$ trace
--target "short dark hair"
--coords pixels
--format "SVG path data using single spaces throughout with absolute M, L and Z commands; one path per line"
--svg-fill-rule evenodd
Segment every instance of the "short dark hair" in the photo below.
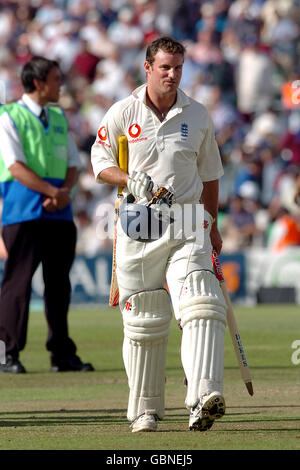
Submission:
M 23 87 L 25 92 L 29 93 L 33 92 L 36 88 L 34 84 L 34 79 L 38 79 L 42 81 L 46 81 L 48 75 L 51 69 L 55 67 L 59 68 L 59 64 L 57 61 L 38 56 L 34 56 L 25 64 L 22 70 L 21 75 L 21 79 Z
M 185 47 L 179 42 L 173 39 L 172 37 L 165 36 L 157 39 L 150 43 L 147 48 L 146 53 L 146 60 L 151 66 L 155 60 L 155 56 L 159 50 L 172 54 L 178 53 L 184 55 L 185 51 Z

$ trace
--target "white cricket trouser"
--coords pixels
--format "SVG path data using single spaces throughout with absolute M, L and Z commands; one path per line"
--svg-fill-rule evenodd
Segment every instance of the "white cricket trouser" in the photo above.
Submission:
M 203 243 L 193 234 L 184 238 L 171 238 L 168 229 L 160 239 L 145 243 L 133 240 L 124 233 L 119 222 L 117 241 L 117 276 L 119 287 L 119 300 L 124 322 L 124 335 L 123 358 L 129 381 L 130 392 L 127 418 L 132 421 L 139 415 L 151 408 L 152 412 L 162 419 L 164 412 L 164 388 L 167 330 L 171 314 L 168 304 L 162 304 L 165 299 L 161 291 L 167 283 L 176 320 L 183 319 L 182 344 L 182 362 L 188 382 L 186 405 L 189 409 L 196 405 L 202 396 L 209 393 L 213 390 L 222 391 L 223 373 L 223 339 L 225 326 L 218 323 L 224 312 L 219 305 L 222 295 L 219 285 L 212 272 L 210 230 L 213 218 L 205 210 L 203 228 L 204 232 Z M 145 384 L 142 379 L 146 375 L 150 377 Z M 155 337 L 159 333 L 162 338 L 157 342 Z
M 132 294 L 143 291 L 164 288 L 166 281 L 170 294 L 175 317 L 179 319 L 179 298 L 182 286 L 188 274 L 195 270 L 207 269 L 212 270 L 212 263 L 211 259 L 212 247 L 209 234 L 213 217 L 206 211 L 204 211 L 204 219 L 207 223 L 204 224 L 204 241 L 203 245 L 198 244 L 193 236 L 183 239 L 170 239 L 168 229 L 160 239 L 147 243 L 140 242 L 131 239 L 123 232 L 119 220 L 118 228 L 116 256 L 117 264 L 117 276 L 119 288 L 120 300 L 120 308 L 122 310 L 127 300 Z

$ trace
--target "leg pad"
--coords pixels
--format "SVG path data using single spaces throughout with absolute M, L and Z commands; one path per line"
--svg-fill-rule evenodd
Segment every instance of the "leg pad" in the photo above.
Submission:
M 186 404 L 188 408 L 196 406 L 202 396 L 207 395 L 215 391 L 222 393 L 223 385 L 224 353 L 224 340 L 226 324 L 226 304 L 218 281 L 213 273 L 209 271 L 202 270 L 193 272 L 188 275 L 183 286 L 182 294 L 180 300 L 180 309 L 182 332 L 181 357 L 188 385 L 187 389 Z
M 164 413 L 165 370 L 167 345 L 170 323 L 172 315 L 169 296 L 164 288 L 152 291 L 145 291 L 134 294 L 129 298 L 123 311 L 124 336 L 123 351 L 123 358 L 130 388 L 127 418 L 132 421 L 147 411 L 162 418 Z

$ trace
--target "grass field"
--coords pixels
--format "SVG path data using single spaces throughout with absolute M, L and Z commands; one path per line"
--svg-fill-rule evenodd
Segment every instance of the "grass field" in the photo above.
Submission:
M 172 325 L 168 348 L 166 394 L 166 417 L 159 425 L 159 433 L 131 434 L 126 418 L 127 398 L 127 383 L 121 356 L 122 332 L 121 318 L 118 309 L 74 309 L 70 311 L 70 334 L 79 346 L 78 353 L 84 361 L 93 361 L 96 371 L 87 373 L 49 373 L 49 355 L 45 349 L 46 327 L 42 312 L 31 312 L 27 346 L 20 358 L 29 372 L 23 375 L 0 374 L 0 450 L 133 450 L 293 450 L 300 449 L 300 365 L 293 364 L 291 358 L 294 351 L 292 342 L 300 339 L 300 306 L 274 305 L 254 307 L 234 307 L 253 379 L 254 396 L 250 397 L 241 379 L 229 334 L 226 331 L 225 354 L 224 391 L 227 407 L 226 415 L 206 433 L 188 432 L 188 413 L 184 406 L 185 388 L 183 384 L 184 377 L 179 358 L 180 332 L 174 319 Z

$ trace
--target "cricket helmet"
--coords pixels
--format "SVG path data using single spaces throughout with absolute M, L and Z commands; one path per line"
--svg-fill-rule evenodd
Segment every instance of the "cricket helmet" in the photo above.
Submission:
M 149 206 L 136 203 L 134 198 L 131 194 L 125 198 L 120 207 L 119 214 L 122 229 L 127 236 L 137 241 L 149 243 L 162 237 L 162 236 L 166 231 L 170 223 L 174 222 L 174 219 L 169 215 L 167 206 L 165 207 L 161 205 L 153 206 L 149 207 Z

